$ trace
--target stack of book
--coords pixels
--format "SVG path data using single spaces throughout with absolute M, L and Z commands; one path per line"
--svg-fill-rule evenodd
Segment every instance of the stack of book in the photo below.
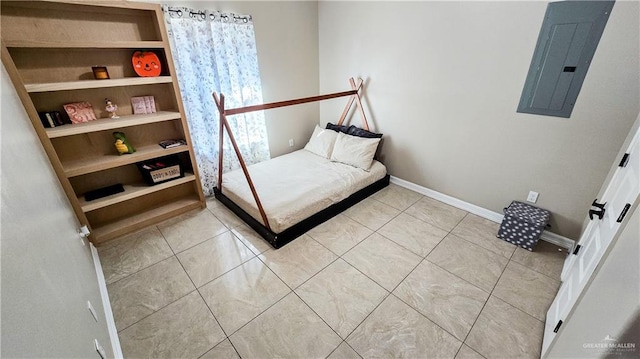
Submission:
M 138 97 L 132 97 L 131 100 L 133 110 L 133 114 L 152 114 L 157 112 L 156 107 L 155 100 L 153 96 L 142 96 Z
M 67 124 L 68 122 L 64 120 L 59 111 L 50 111 L 48 112 L 39 112 L 39 116 L 42 123 L 45 128 L 51 128 Z

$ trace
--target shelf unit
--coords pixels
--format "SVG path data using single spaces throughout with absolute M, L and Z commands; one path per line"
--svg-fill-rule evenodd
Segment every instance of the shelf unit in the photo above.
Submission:
M 2 60 L 57 176 L 80 223 L 89 225 L 91 242 L 99 244 L 196 208 L 204 208 L 205 204 L 174 68 L 160 6 L 155 4 L 123 2 L 97 2 L 66 0 L 44 0 L 40 1 L 2 1 L 0 14 L 2 26 Z M 184 177 L 153 186 L 145 184 L 135 164 L 169 155 L 178 156 L 185 170 Z M 64 114 L 63 104 L 81 101 L 91 102 L 98 119 L 87 123 L 44 128 L 37 112 L 58 111 Z M 138 77 L 131 63 L 132 53 L 138 50 L 153 51 L 161 60 L 162 74 L 157 77 Z M 133 116 L 130 97 L 153 95 L 159 112 Z M 123 183 L 124 192 L 90 201 L 84 198 L 85 192 L 115 184 Z M 112 135 L 114 131 L 124 132 L 137 151 L 133 154 L 119 155 L 115 149 Z M 159 146 L 157 142 L 170 138 L 184 138 L 188 145 L 165 149 Z M 91 66 L 106 66 L 111 77 L 106 80 L 93 80 Z M 104 109 L 106 97 L 118 106 L 119 119 L 111 119 Z

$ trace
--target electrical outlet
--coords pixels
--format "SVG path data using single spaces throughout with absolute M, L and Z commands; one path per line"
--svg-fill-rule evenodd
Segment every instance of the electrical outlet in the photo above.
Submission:
M 528 197 L 527 196 L 527 201 L 532 203 L 536 203 L 539 195 L 539 193 L 534 191 L 530 191 Z
M 94 339 L 94 343 L 95 349 L 98 354 L 101 358 L 102 359 L 106 359 L 107 355 L 105 350 L 98 341 L 97 339 Z
M 87 301 L 87 306 L 91 314 L 95 320 L 97 323 L 98 321 L 97 313 L 95 309 L 92 305 L 90 301 Z
M 294 145 L 294 139 L 289 139 L 289 147 L 293 147 Z

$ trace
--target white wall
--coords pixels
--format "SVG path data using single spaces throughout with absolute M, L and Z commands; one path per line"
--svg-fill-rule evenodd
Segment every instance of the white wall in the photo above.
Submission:
M 287 100 L 300 97 L 317 95 L 319 86 L 318 25 L 318 4 L 314 1 L 179 1 L 145 0 L 147 2 L 229 12 L 252 15 L 254 23 L 259 64 L 263 89 L 263 101 L 268 102 Z M 275 157 L 303 147 L 308 140 L 319 117 L 319 104 L 311 104 L 266 111 L 265 113 L 271 156 Z M 293 148 L 288 147 L 288 139 L 294 139 L 295 144 Z
M 1 343 L 0 356 L 4 358 L 98 358 L 93 342 L 95 337 L 107 352 L 109 357 L 113 357 L 96 275 L 89 247 L 82 244 L 76 231 L 78 227 L 76 218 L 12 85 L 2 65 L 1 80 L 2 105 L 1 114 L 1 227 L 0 231 L 1 241 L 0 251 L 1 267 Z M 87 307 L 87 300 L 91 301 L 98 314 L 99 322 L 95 322 Z
M 609 352 L 614 357 L 628 358 L 640 356 L 640 333 L 638 329 L 640 318 L 640 241 L 640 211 L 636 208 L 634 212 L 629 214 L 630 217 L 625 228 L 599 269 L 592 282 L 585 291 L 582 298 L 575 307 L 572 315 L 566 322 L 566 327 L 561 330 L 555 342 L 550 349 L 548 358 L 601 358 L 606 356 L 602 349 L 587 347 L 591 344 L 609 344 L 614 342 L 603 340 L 608 336 L 618 340 L 618 343 L 633 343 L 637 348 L 631 352 Z
M 515 113 L 546 8 L 546 2 L 489 2 L 485 1 L 413 2 L 342 2 L 320 1 L 319 7 L 320 93 L 346 89 L 345 79 L 353 75 L 366 78 L 365 103 L 374 129 L 386 134 L 381 157 L 392 175 L 497 212 L 514 200 L 525 200 L 529 190 L 540 192 L 538 205 L 554 212 L 551 231 L 575 239 L 579 236 L 585 216 L 639 111 L 639 3 L 618 1 L 615 5 L 570 119 Z M 320 105 L 321 123 L 337 121 L 345 101 L 334 100 Z M 360 123 L 357 115 L 352 123 Z

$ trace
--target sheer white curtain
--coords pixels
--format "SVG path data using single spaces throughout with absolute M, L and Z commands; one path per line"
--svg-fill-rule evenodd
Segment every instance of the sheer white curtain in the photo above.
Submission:
M 262 91 L 252 18 L 248 16 L 179 7 L 171 7 L 164 5 L 163 10 L 180 88 L 189 126 L 204 192 L 211 195 L 216 184 L 218 165 L 218 151 L 219 117 L 212 95 L 213 91 L 225 94 L 225 108 L 233 108 L 262 103 Z M 270 158 L 264 115 L 262 111 L 232 116 L 228 119 L 245 161 L 250 165 Z M 225 146 L 223 168 L 225 172 L 238 167 L 238 163 L 225 133 Z

